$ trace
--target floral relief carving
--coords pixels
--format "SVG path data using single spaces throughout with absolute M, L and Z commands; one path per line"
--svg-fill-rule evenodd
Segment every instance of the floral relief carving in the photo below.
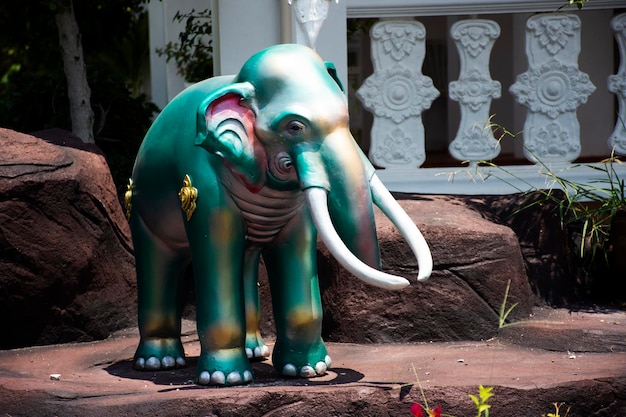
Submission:
M 568 132 L 562 128 L 558 123 L 551 123 L 539 130 L 532 143 L 527 144 L 528 149 L 532 155 L 534 155 L 540 159 L 545 158 L 564 158 L 570 155 L 577 155 L 580 151 L 580 145 L 575 141 L 570 138 Z
M 621 95 L 626 97 L 626 76 L 622 75 L 615 74 L 608 77 L 608 90 L 612 93 Z
M 617 73 L 608 77 L 608 90 L 616 96 L 618 104 L 618 115 L 614 130 L 608 141 L 610 147 L 617 153 L 622 155 L 626 154 L 626 128 L 623 122 L 626 118 L 626 12 L 613 17 L 610 24 L 619 48 L 620 58 L 620 64 Z
M 384 51 L 391 56 L 394 60 L 398 61 L 410 55 L 410 54 L 417 42 L 425 38 L 425 31 L 413 24 L 399 23 L 389 23 L 382 25 L 378 25 L 373 28 L 371 36 L 373 40 L 380 42 Z
M 574 111 L 580 105 L 586 103 L 588 96 L 595 91 L 595 87 L 587 74 L 582 72 L 574 65 L 565 65 L 556 60 L 551 60 L 541 65 L 533 67 L 523 74 L 518 75 L 516 82 L 510 88 L 510 92 L 515 95 L 518 103 L 525 105 L 533 112 L 543 113 L 553 119 L 557 118 L 560 114 L 570 111 Z
M 461 44 L 464 50 L 472 57 L 476 57 L 486 49 L 499 35 L 499 31 L 496 26 L 483 24 L 475 24 L 461 27 L 452 34 L 453 39 L 458 40 Z
M 480 128 L 477 126 L 473 126 L 468 129 L 454 142 L 453 147 L 458 154 L 466 156 L 468 158 L 485 158 L 489 159 L 498 155 L 499 151 L 499 142 L 492 138 L 492 133 L 488 127 Z
M 451 26 L 451 35 L 455 42 L 460 58 L 460 71 L 458 80 L 449 82 L 449 95 L 450 99 L 458 102 L 461 110 L 461 118 L 456 136 L 448 146 L 450 154 L 457 160 L 476 162 L 483 159 L 492 159 L 500 153 L 500 146 L 493 136 L 491 129 L 481 128 L 489 118 L 489 111 L 492 99 L 501 97 L 501 83 L 490 78 L 489 58 L 492 48 L 500 34 L 500 27 L 495 21 L 482 19 L 467 19 L 458 21 Z
M 439 96 L 439 91 L 433 86 L 432 79 L 406 67 L 400 65 L 379 71 L 368 77 L 362 86 L 357 90 L 356 94 L 366 108 L 371 111 L 377 116 L 389 118 L 398 123 L 412 116 L 420 116 L 423 111 L 429 108 L 433 100 Z
M 571 39 L 576 36 L 576 32 L 580 27 L 580 22 L 578 18 L 572 15 L 559 15 L 557 14 L 528 20 L 527 27 L 530 31 L 537 39 L 539 45 L 547 50 L 551 55 L 555 55 L 563 49 Z
M 423 160 L 425 155 L 421 153 L 415 143 L 414 139 L 407 135 L 403 129 L 396 127 L 388 134 L 384 138 L 382 142 L 377 148 L 372 157 L 377 161 L 384 161 L 391 164 L 408 164 L 414 161 Z
M 425 133 L 421 117 L 424 110 L 430 108 L 433 100 L 439 96 L 439 91 L 434 87 L 432 79 L 422 74 L 422 66 L 425 54 L 425 44 L 426 30 L 422 23 L 414 20 L 400 21 L 383 20 L 375 24 L 370 31 L 372 61 L 374 65 L 374 71 L 357 90 L 355 95 L 365 109 L 373 113 L 374 119 L 371 132 L 370 156 L 375 164 L 383 168 L 419 167 L 425 160 L 424 137 Z
M 463 76 L 457 81 L 453 81 L 449 83 L 449 96 L 452 100 L 459 101 L 461 104 L 466 105 L 473 111 L 477 111 L 485 104 L 490 103 L 490 99 L 495 98 L 500 98 L 501 94 L 501 84 L 497 81 L 490 80 L 484 77 L 479 70 L 474 70 Z

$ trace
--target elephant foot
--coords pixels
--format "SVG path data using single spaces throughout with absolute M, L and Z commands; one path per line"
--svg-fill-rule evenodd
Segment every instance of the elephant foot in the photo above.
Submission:
M 184 367 L 186 364 L 184 352 L 180 339 L 176 338 L 153 338 L 149 339 L 142 339 L 134 356 L 134 369 L 142 371 L 151 371 L 164 370 Z
M 227 386 L 247 384 L 252 382 L 253 376 L 248 359 L 242 349 L 225 349 L 208 353 L 202 353 L 199 359 L 197 371 L 197 382 L 201 385 L 208 385 Z
M 306 378 L 310 378 L 325 375 L 332 362 L 330 357 L 327 352 L 324 342 L 320 341 L 311 345 L 300 346 L 299 348 L 285 346 L 281 343 L 277 342 L 273 354 L 273 363 L 278 372 L 287 377 Z
M 282 369 L 281 374 L 285 376 L 292 377 L 311 378 L 313 377 L 325 375 L 332 362 L 330 356 L 326 355 L 323 361 L 317 362 L 314 367 L 308 364 L 303 366 L 299 367 L 294 364 L 290 363 L 285 364 Z
M 265 344 L 259 332 L 254 333 L 249 333 L 246 335 L 245 348 L 246 354 L 249 360 L 254 361 L 262 361 L 266 359 L 270 356 L 270 350 Z

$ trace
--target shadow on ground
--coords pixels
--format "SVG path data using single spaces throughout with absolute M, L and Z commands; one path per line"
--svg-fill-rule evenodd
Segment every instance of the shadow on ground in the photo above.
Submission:
M 103 369 L 108 373 L 119 378 L 148 381 L 156 385 L 169 386 L 171 390 L 190 389 L 205 389 L 210 388 L 217 389 L 229 387 L 210 387 L 200 386 L 195 384 L 198 357 L 187 357 L 187 365 L 183 368 L 168 371 L 148 372 L 135 370 L 130 360 L 116 362 Z M 278 374 L 273 366 L 267 363 L 252 363 L 254 382 L 247 386 L 252 387 L 283 386 L 330 386 L 350 384 L 360 381 L 364 378 L 364 374 L 351 369 L 333 367 L 325 377 L 315 379 L 293 378 L 286 378 Z

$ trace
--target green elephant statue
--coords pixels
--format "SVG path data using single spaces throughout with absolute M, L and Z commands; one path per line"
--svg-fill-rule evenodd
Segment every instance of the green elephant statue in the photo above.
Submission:
M 189 87 L 172 100 L 155 119 L 139 150 L 126 196 L 126 209 L 132 232 L 136 261 L 140 342 L 134 357 L 135 369 L 153 371 L 185 366 L 185 356 L 181 340 L 181 284 L 184 268 L 192 262 L 196 299 L 197 330 L 201 348 L 196 374 L 199 385 L 234 385 L 252 382 L 251 361 L 269 358 L 269 351 L 259 332 L 258 268 L 261 255 L 265 262 L 271 290 L 276 328 L 276 340 L 272 354 L 273 365 L 282 376 L 311 377 L 325 374 L 331 361 L 321 336 L 322 311 L 316 264 L 317 233 L 335 258 L 352 273 L 370 284 L 395 290 L 408 285 L 407 279 L 380 272 L 380 256 L 373 211 L 375 203 L 398 228 L 417 257 L 419 269 L 418 279 L 426 279 L 432 271 L 432 257 L 424 237 L 384 186 L 349 132 L 347 101 L 332 64 L 326 63 L 311 49 L 300 45 L 277 45 L 256 53 L 244 65 L 238 75 L 213 77 Z

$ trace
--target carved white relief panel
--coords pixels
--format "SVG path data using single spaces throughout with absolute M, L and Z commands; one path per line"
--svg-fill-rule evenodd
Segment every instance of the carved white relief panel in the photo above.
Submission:
M 580 52 L 580 40 L 581 24 L 577 15 L 555 13 L 532 16 L 528 19 L 526 27 L 526 52 L 529 70 L 517 76 L 516 82 L 510 87 L 510 91 L 516 98 L 517 102 L 528 108 L 523 132 L 525 156 L 530 160 L 548 162 L 571 162 L 580 155 L 580 127 L 575 110 L 587 101 L 588 97 L 595 89 L 587 74 L 580 71 L 578 67 L 578 56 Z
M 500 28 L 496 22 L 488 20 L 471 19 L 457 22 L 451 27 L 451 35 L 457 47 L 460 58 L 460 72 L 459 79 L 449 83 L 449 95 L 451 99 L 459 102 L 461 113 L 461 118 L 456 137 L 449 145 L 449 152 L 455 159 L 472 161 L 489 160 L 495 158 L 500 152 L 499 142 L 494 138 L 492 130 L 489 126 L 489 112 L 492 99 L 501 97 L 501 83 L 491 80 L 489 69 L 489 58 L 493 45 L 500 34 Z
M 364 107 L 373 113 L 374 119 L 371 134 L 370 158 L 374 164 L 384 168 L 419 167 L 425 162 L 424 129 L 421 116 L 423 111 L 429 108 L 433 100 L 439 96 L 439 92 L 433 85 L 432 79 L 422 74 L 422 66 L 425 55 L 425 27 L 418 21 L 383 21 L 374 25 L 370 31 L 372 60 L 374 65 L 374 71 L 357 91 L 356 95 L 362 103 Z
M 618 116 L 615 128 L 613 133 L 609 139 L 609 145 L 617 153 L 622 155 L 626 154 L 626 12 L 614 17 L 611 21 L 611 26 L 614 31 L 620 54 L 620 65 L 617 74 L 610 75 L 608 79 L 608 88 L 610 92 L 616 94 L 618 102 Z
M 316 41 L 321 28 L 328 15 L 329 5 L 330 0 L 288 0 L 289 5 L 291 5 L 294 17 L 307 36 L 308 46 L 315 49 Z M 335 0 L 337 4 L 339 0 Z

